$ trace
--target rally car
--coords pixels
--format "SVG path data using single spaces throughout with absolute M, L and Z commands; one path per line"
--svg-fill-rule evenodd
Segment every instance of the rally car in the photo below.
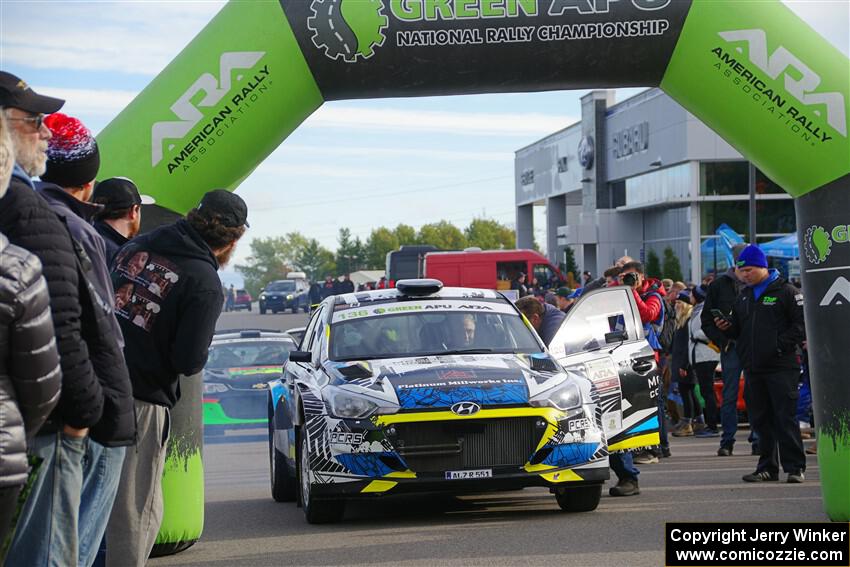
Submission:
M 402 280 L 392 289 L 332 296 L 323 301 L 311 317 L 300 350 L 291 352 L 282 377 L 270 382 L 268 396 L 271 491 L 275 501 L 298 500 L 310 524 L 340 520 L 347 499 L 411 492 L 447 491 L 457 493 L 536 486 L 549 487 L 563 511 L 588 511 L 597 508 L 603 483 L 609 478 L 608 452 L 658 443 L 655 393 L 658 381 L 652 351 L 643 337 L 633 297 L 622 289 L 599 290 L 579 300 L 552 345 L 560 361 L 548 352 L 531 326 L 510 301 L 497 291 L 445 287 L 437 280 Z
M 240 330 L 225 330 L 216 332 L 210 347 L 208 359 L 203 372 L 203 414 L 205 433 L 209 435 L 221 434 L 228 429 L 265 427 L 267 422 L 266 397 L 269 380 L 280 376 L 283 364 L 290 352 L 296 348 L 295 342 L 286 334 L 270 330 L 246 329 Z

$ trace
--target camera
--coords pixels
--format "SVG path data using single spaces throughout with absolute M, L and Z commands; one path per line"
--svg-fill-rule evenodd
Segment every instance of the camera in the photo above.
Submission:
M 622 280 L 623 284 L 630 287 L 634 287 L 638 280 L 638 276 L 635 272 L 630 272 L 622 275 Z

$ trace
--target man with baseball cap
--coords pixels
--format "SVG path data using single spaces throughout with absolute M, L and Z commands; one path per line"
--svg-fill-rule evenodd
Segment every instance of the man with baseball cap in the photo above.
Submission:
M 133 239 L 119 251 L 112 264 L 113 289 L 121 290 L 122 299 L 115 311 L 125 338 L 125 356 L 130 373 L 137 417 L 137 444 L 135 450 L 127 452 L 117 495 L 107 531 L 107 565 L 144 565 L 153 546 L 162 520 L 161 482 L 169 432 L 169 411 L 180 398 L 180 377 L 201 373 L 223 302 L 222 288 L 217 270 L 228 262 L 247 225 L 247 206 L 240 197 L 225 190 L 214 190 L 204 195 L 199 205 L 184 218 Z
M 728 317 L 714 317 L 715 326 L 736 341 L 736 348 L 745 373 L 748 393 L 747 404 L 751 423 L 759 438 L 760 457 L 755 472 L 742 476 L 745 482 L 779 481 L 779 463 L 787 474 L 787 483 L 803 483 L 806 464 L 804 451 L 796 415 L 799 381 L 801 369 L 797 356 L 797 349 L 805 339 L 802 293 L 784 280 L 775 269 L 769 269 L 764 252 L 755 244 L 750 244 L 740 252 L 736 265 L 738 279 L 746 286 L 738 296 Z
M 81 496 L 84 452 L 89 429 L 99 423 L 103 412 L 104 394 L 93 369 L 83 321 L 93 315 L 91 302 L 86 296 L 80 260 L 67 228 L 42 197 L 34 191 L 31 177 L 41 175 L 45 172 L 50 131 L 44 123 L 44 115 L 59 111 L 64 101 L 37 94 L 22 80 L 6 72 L 0 72 L 0 118 L 8 124 L 16 161 L 11 181 L 6 194 L 0 201 L 0 232 L 6 235 L 11 243 L 30 251 L 40 259 L 47 284 L 62 373 L 62 388 L 58 405 L 29 447 L 31 453 L 43 460 L 27 503 L 19 520 L 13 548 L 18 547 L 9 555 L 22 564 L 43 565 L 49 560 L 56 564 L 76 564 L 78 560 L 76 518 Z
M 107 262 L 110 263 L 120 248 L 139 233 L 141 222 L 141 205 L 155 204 L 155 200 L 149 196 L 140 194 L 138 188 L 132 180 L 124 177 L 115 177 L 101 181 L 95 185 L 91 201 L 103 207 L 95 216 L 94 227 L 105 241 Z

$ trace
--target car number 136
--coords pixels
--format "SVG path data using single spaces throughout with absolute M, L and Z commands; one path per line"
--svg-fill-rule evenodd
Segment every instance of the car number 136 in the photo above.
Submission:
M 467 479 L 492 478 L 492 469 L 481 469 L 479 470 L 446 471 L 445 476 L 446 480 Z

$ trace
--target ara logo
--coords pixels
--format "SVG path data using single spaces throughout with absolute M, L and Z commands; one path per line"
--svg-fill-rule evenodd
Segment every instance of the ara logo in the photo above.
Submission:
M 313 0 L 310 7 L 312 14 L 307 21 L 308 28 L 312 33 L 312 41 L 315 46 L 323 51 L 328 58 L 335 60 L 341 59 L 347 63 L 352 63 L 372 57 L 375 48 L 383 45 L 386 38 L 384 32 L 388 25 L 388 19 L 384 14 L 384 7 L 381 0 Z
M 829 307 L 835 305 L 840 305 L 845 306 L 850 305 L 850 281 L 842 276 L 836 279 L 831 286 L 819 304 L 822 307 Z
M 462 416 L 466 416 L 473 415 L 479 412 L 481 408 L 477 403 L 471 402 L 460 402 L 451 406 L 451 411 L 457 415 Z
M 236 69 L 252 69 L 266 52 L 225 52 L 219 57 L 219 80 L 212 73 L 203 73 L 169 109 L 181 120 L 157 122 L 151 127 L 151 152 L 152 166 L 156 166 L 163 158 L 163 147 L 165 139 L 178 140 L 183 138 L 205 117 L 198 107 L 213 107 L 229 93 L 232 87 L 232 71 Z M 205 93 L 196 106 L 193 102 L 199 93 Z M 168 149 L 173 150 L 175 144 L 169 144 Z M 242 80 L 242 76 L 237 74 L 236 81 Z
M 768 57 L 766 32 L 760 28 L 719 32 L 720 36 L 729 43 L 745 41 L 748 45 L 748 56 L 753 63 L 774 80 L 784 73 L 784 85 L 786 90 L 806 106 L 823 105 L 826 109 L 826 120 L 829 125 L 846 138 L 847 134 L 847 122 L 845 110 L 845 100 L 841 92 L 815 92 L 822 80 L 812 69 L 784 47 L 780 46 Z M 820 116 L 820 111 L 815 109 L 814 114 Z M 743 51 L 739 48 L 739 53 Z

